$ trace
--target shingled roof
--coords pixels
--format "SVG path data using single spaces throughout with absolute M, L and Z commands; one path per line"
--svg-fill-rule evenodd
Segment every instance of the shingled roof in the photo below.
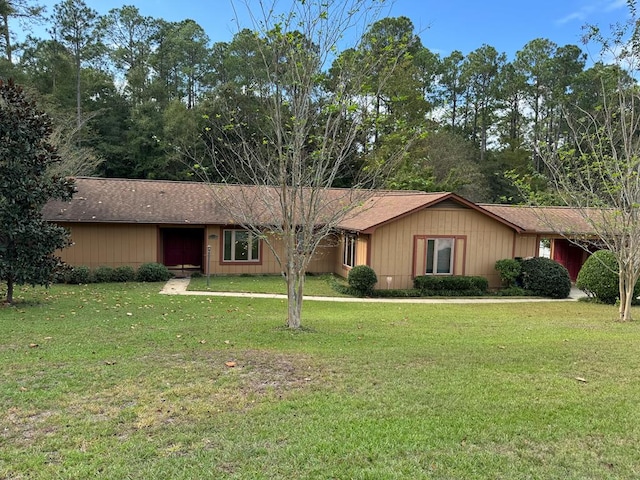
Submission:
M 165 224 L 192 224 L 225 223 L 225 212 L 217 208 L 211 197 L 211 192 L 206 184 L 191 182 L 182 182 L 94 178 L 76 178 L 77 191 L 70 202 L 53 201 L 48 203 L 43 210 L 44 218 L 50 221 L 69 222 Z
M 356 209 L 340 223 L 338 227 L 349 230 L 368 233 L 385 224 L 411 214 L 419 210 L 447 201 L 451 201 L 461 206 L 475 210 L 496 220 L 519 232 L 523 230 L 519 226 L 457 195 L 450 192 L 431 193 L 417 192 L 392 191 L 384 192 L 369 199 L 360 207 Z
M 508 221 L 519 226 L 524 231 L 528 233 L 547 234 L 556 234 L 561 233 L 565 234 L 588 235 L 593 234 L 593 228 L 584 218 L 582 212 L 570 207 L 543 207 L 521 206 L 489 204 L 480 204 L 479 206 Z
M 251 219 L 255 224 L 264 225 L 278 223 L 279 201 L 278 191 L 274 188 L 236 185 L 214 185 L 196 182 L 167 181 L 78 177 L 76 181 L 76 192 L 70 202 L 50 201 L 43 210 L 44 218 L 49 221 L 73 223 L 126 223 L 151 224 L 234 224 L 238 215 Z M 346 208 L 344 204 L 354 205 L 362 202 L 371 194 L 361 195 L 348 189 L 327 189 L 320 192 L 320 206 L 328 211 Z
M 268 225 L 278 221 L 273 215 L 279 208 L 269 208 L 269 203 L 278 201 L 277 193 L 274 188 L 233 185 L 211 185 L 195 182 L 191 182 L 78 177 L 76 181 L 77 192 L 70 202 L 51 201 L 42 209 L 45 220 L 66 223 L 128 223 L 178 225 L 193 224 L 235 224 L 234 215 L 215 199 L 221 195 L 233 199 L 240 199 L 235 203 L 247 205 L 259 224 Z M 368 233 L 383 225 L 425 208 L 447 201 L 478 211 L 519 232 L 544 234 L 557 232 L 588 233 L 592 230 L 578 212 L 569 208 L 557 207 L 540 208 L 485 204 L 476 204 L 450 192 L 433 193 L 402 191 L 381 191 L 359 196 L 345 189 L 327 189 L 322 192 L 325 209 L 343 209 L 348 201 L 351 206 L 358 204 L 336 226 L 345 230 Z M 212 189 L 218 189 L 219 195 L 214 195 Z

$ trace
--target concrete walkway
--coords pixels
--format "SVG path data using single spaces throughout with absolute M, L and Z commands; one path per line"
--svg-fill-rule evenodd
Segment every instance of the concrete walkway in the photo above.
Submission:
M 549 302 L 560 302 L 575 301 L 585 296 L 583 292 L 573 286 L 569 298 L 558 300 L 546 298 L 525 297 L 459 298 L 452 297 L 448 298 L 368 298 L 304 296 L 304 301 L 346 302 L 361 303 L 403 303 L 436 304 L 440 303 L 455 304 L 510 303 Z M 161 294 L 174 295 L 212 296 L 227 297 L 253 298 L 286 299 L 286 295 L 253 293 L 229 292 L 187 291 L 190 278 L 175 278 L 169 280 L 160 292 Z

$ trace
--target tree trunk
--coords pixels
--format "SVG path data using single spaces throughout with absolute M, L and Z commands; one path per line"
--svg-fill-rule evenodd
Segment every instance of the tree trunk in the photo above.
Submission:
M 0 26 L 0 31 L 2 32 L 5 42 L 5 57 L 10 65 L 12 62 L 12 49 L 11 40 L 8 22 L 8 13 L 3 13 L 0 17 L 1 21 Z
M 301 327 L 301 317 L 303 298 L 304 278 L 304 272 L 300 272 L 298 271 L 290 265 L 288 265 L 287 272 L 287 283 L 288 305 L 288 309 L 287 326 L 292 329 L 297 329 Z
M 620 304 L 619 309 L 620 321 L 632 321 L 631 305 L 633 301 L 633 297 L 635 288 L 635 281 L 631 272 L 619 272 L 619 282 Z
M 13 279 L 9 278 L 8 280 L 7 278 L 7 292 L 6 301 L 9 305 L 13 303 L 14 283 Z

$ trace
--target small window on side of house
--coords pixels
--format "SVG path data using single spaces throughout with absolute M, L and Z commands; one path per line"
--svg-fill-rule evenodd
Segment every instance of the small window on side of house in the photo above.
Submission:
M 354 267 L 356 259 L 356 239 L 355 235 L 345 235 L 344 239 L 343 250 L 343 265 L 349 267 Z

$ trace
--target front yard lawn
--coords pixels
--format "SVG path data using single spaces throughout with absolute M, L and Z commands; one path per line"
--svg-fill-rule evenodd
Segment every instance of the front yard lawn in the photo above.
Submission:
M 19 290 L 17 307 L 0 307 L 0 446 L 0 478 L 75 479 L 83 478 L 172 479 L 214 478 L 219 479 L 640 479 L 640 410 L 637 403 L 640 396 L 640 322 L 616 323 L 616 308 L 580 302 L 459 305 L 380 304 L 305 302 L 302 332 L 283 329 L 287 306 L 283 300 L 159 295 L 162 284 L 100 284 Z
M 235 292 L 282 294 L 286 295 L 287 291 L 286 281 L 283 277 L 276 275 L 261 275 L 257 276 L 211 276 L 207 287 L 207 276 L 191 278 L 188 288 L 189 291 Z M 315 296 L 344 297 L 345 295 L 340 293 L 332 287 L 332 283 L 339 282 L 346 285 L 346 281 L 340 278 L 329 275 L 307 275 L 305 279 L 304 296 Z

